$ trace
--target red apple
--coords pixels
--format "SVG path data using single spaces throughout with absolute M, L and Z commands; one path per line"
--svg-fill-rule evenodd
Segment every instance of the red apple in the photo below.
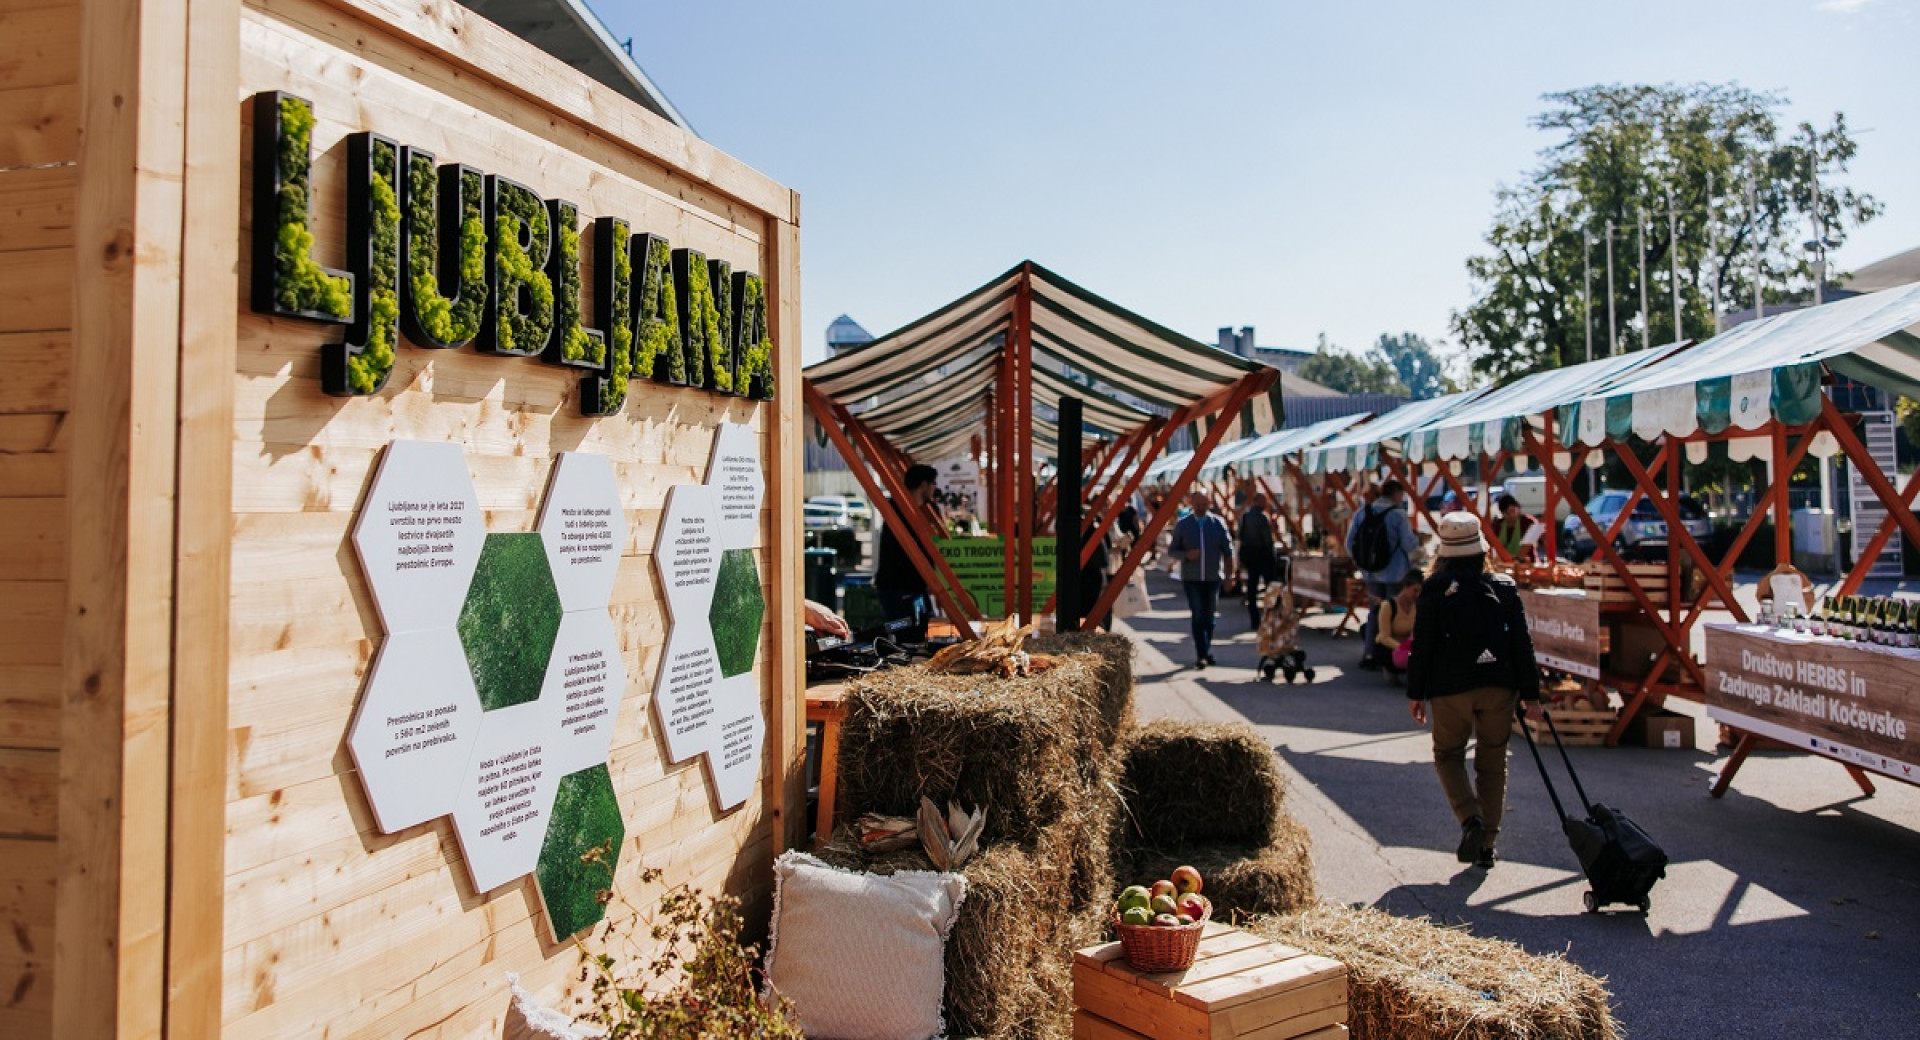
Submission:
M 1181 926 L 1193 924 L 1195 919 L 1184 913 L 1176 915 L 1176 919 Z
M 1200 873 L 1193 866 L 1181 866 L 1171 873 L 1171 881 L 1178 892 L 1183 895 L 1200 892 L 1203 887 L 1202 879 Z
M 1153 898 L 1150 908 L 1155 915 L 1176 915 L 1179 911 L 1179 906 L 1174 897 L 1161 895 Z
M 1196 893 L 1188 893 L 1180 898 L 1177 903 L 1178 912 L 1192 920 L 1202 920 L 1207 914 L 1207 905 L 1203 897 Z
M 1177 897 L 1181 893 L 1173 881 L 1163 879 L 1155 882 L 1151 887 L 1151 896 L 1162 896 Z
M 1173 927 L 1178 926 L 1179 922 L 1177 916 L 1166 914 L 1161 914 L 1154 917 L 1152 924 L 1155 926 L 1164 927 Z

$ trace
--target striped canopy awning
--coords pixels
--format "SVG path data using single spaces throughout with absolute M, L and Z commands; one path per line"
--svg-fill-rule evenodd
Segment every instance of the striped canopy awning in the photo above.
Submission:
M 1522 424 L 1536 420 L 1568 401 L 1600 393 L 1677 353 L 1688 344 L 1684 342 L 1534 373 L 1491 392 L 1468 405 L 1434 419 L 1404 436 L 1405 457 L 1411 461 L 1454 460 L 1523 448 Z
M 1112 436 L 1134 429 L 1156 413 L 1165 414 L 1206 401 L 1266 367 L 1172 331 L 1096 295 L 1037 264 L 1023 263 L 961 298 L 889 334 L 805 370 L 806 380 L 912 458 L 937 458 L 960 451 L 985 425 L 990 395 L 995 391 L 1003 355 L 1012 343 L 1023 290 L 1030 318 L 1035 442 L 1052 444 L 1051 409 L 1062 395 L 1082 399 L 1087 429 Z M 1248 435 L 1278 428 L 1284 416 L 1278 380 L 1266 393 L 1251 400 L 1235 418 Z
M 1762 428 L 1775 418 L 1792 427 L 1805 424 L 1822 411 L 1822 367 L 1842 376 L 1907 396 L 1920 397 L 1920 282 L 1751 321 L 1665 358 L 1602 390 L 1561 405 L 1557 418 L 1568 442 L 1593 445 L 1634 436 L 1644 439 Z
M 1262 473 L 1271 474 L 1281 472 L 1281 458 L 1296 451 L 1317 444 L 1370 418 L 1372 413 L 1360 412 L 1333 417 L 1305 427 L 1285 429 L 1239 441 L 1218 450 L 1200 472 L 1205 479 L 1220 479 L 1228 465 L 1233 465 L 1244 474 Z
M 1401 452 L 1406 435 L 1453 414 L 1488 392 L 1482 388 L 1409 403 L 1331 439 L 1323 444 L 1300 451 L 1302 468 L 1308 473 L 1359 471 L 1372 468 L 1377 462 L 1381 448 Z

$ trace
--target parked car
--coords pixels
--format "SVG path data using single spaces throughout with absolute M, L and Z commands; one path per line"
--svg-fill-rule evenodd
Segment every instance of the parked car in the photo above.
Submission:
M 1664 558 L 1668 544 L 1667 526 L 1659 510 L 1651 500 L 1642 497 L 1635 505 L 1632 514 L 1615 538 L 1614 548 L 1628 559 Z M 1714 537 L 1712 521 L 1703 506 L 1691 496 L 1681 496 L 1678 505 L 1679 516 L 1687 532 L 1711 553 Z M 1559 547 L 1571 559 L 1582 562 L 1596 551 L 1594 539 L 1578 517 L 1570 517 L 1564 522 Z M 1588 512 L 1601 528 L 1610 529 L 1631 494 L 1627 490 L 1604 491 L 1587 503 Z
M 807 529 L 819 529 L 831 527 L 847 527 L 868 530 L 872 525 L 872 509 L 865 500 L 853 496 L 830 495 L 813 497 L 806 500 L 803 509 L 803 526 Z

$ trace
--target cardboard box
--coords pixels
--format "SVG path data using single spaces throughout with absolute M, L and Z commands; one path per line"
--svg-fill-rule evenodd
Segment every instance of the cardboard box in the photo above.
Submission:
M 1622 744 L 1657 749 L 1696 749 L 1696 721 L 1694 717 L 1658 708 L 1643 710 L 1630 722 L 1622 740 Z

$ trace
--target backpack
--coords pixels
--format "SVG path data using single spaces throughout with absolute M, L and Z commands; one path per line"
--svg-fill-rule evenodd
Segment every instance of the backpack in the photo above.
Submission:
M 1386 517 L 1388 510 L 1377 510 L 1369 506 L 1364 512 L 1355 534 L 1353 550 L 1353 561 L 1362 572 L 1382 572 L 1392 564 L 1394 554 L 1391 536 Z
M 1515 641 L 1513 626 L 1519 622 L 1500 589 L 1501 582 L 1489 576 L 1463 576 L 1455 579 L 1455 588 L 1447 597 L 1453 601 L 1446 604 L 1445 662 L 1465 677 L 1471 677 L 1473 685 L 1520 685 L 1519 662 L 1513 660 Z

